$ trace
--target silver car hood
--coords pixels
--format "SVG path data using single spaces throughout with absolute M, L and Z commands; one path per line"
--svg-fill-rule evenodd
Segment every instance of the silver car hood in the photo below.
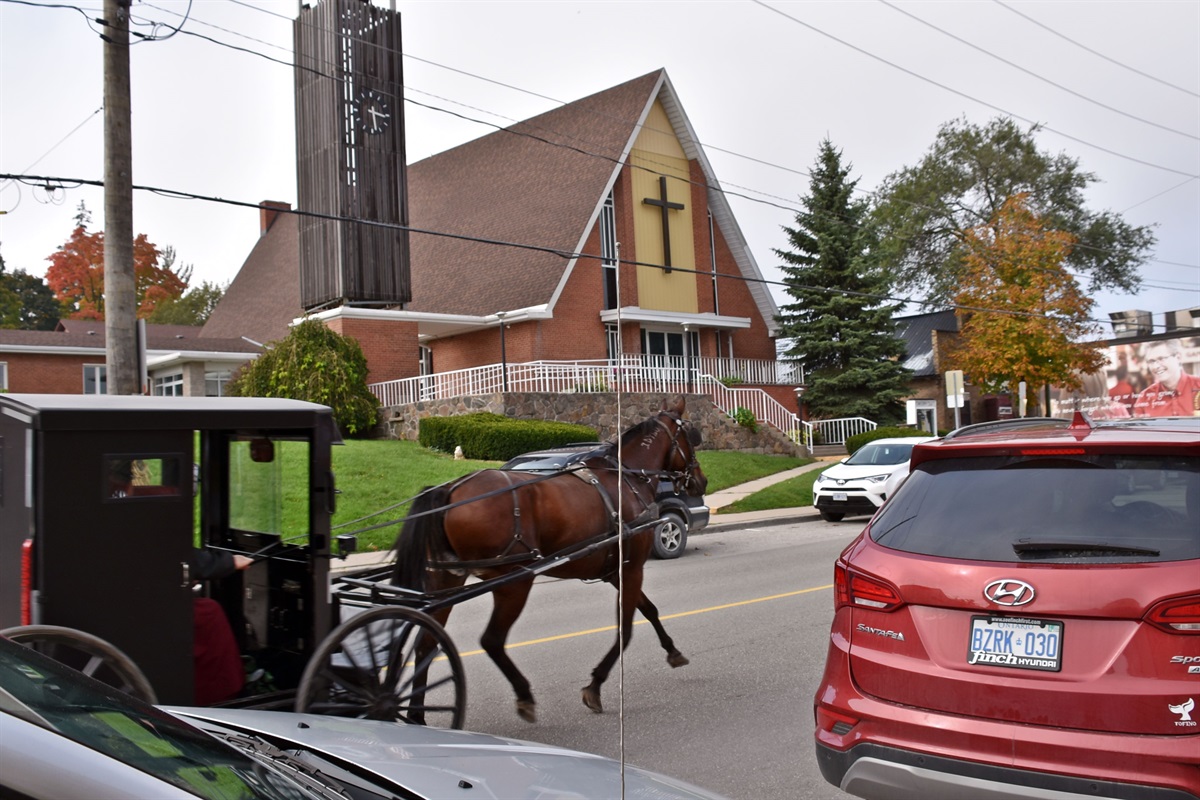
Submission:
M 203 729 L 211 723 L 266 737 L 288 750 L 279 740 L 352 764 L 424 797 L 437 798 L 461 795 L 466 780 L 472 798 L 502 798 L 506 800 L 546 800 L 550 798 L 598 800 L 623 798 L 620 763 L 605 757 L 552 746 L 484 734 L 366 720 L 354 720 L 318 715 L 238 709 L 168 707 L 163 709 Z M 626 765 L 624 776 L 624 797 L 633 800 L 723 800 L 720 796 L 673 778 Z

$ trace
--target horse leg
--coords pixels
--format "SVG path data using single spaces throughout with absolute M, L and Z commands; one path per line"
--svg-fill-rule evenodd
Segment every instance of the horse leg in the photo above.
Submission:
M 510 683 L 516 696 L 516 710 L 521 719 L 531 723 L 536 722 L 536 705 L 529 682 L 506 653 L 505 646 L 508 634 L 523 609 L 533 583 L 532 579 L 525 581 L 519 581 L 496 589 L 493 593 L 494 609 L 480 640 L 481 647 L 490 657 Z
M 676 648 L 672 639 L 666 632 L 660 620 L 658 611 L 656 607 L 643 592 L 640 596 L 637 607 L 643 617 L 649 621 L 658 636 L 661 645 L 667 653 L 667 663 L 673 668 L 681 667 L 691 662 Z
M 600 693 L 601 687 L 608 677 L 621 652 L 631 640 L 632 632 L 633 615 L 642 594 L 641 589 L 643 573 L 640 567 L 636 569 L 626 569 L 623 584 L 621 612 L 618 622 L 618 634 L 615 642 L 598 665 L 592 670 L 592 682 L 582 689 L 582 700 L 587 707 L 596 713 L 603 713 Z M 608 581 L 616 585 L 615 577 Z

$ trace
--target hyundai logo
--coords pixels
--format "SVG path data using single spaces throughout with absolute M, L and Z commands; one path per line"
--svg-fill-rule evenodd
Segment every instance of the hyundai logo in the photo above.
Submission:
M 1001 579 L 989 583 L 983 590 L 983 596 L 994 604 L 1006 606 L 1019 606 L 1027 604 L 1034 599 L 1035 591 L 1031 585 L 1022 581 L 1011 579 Z

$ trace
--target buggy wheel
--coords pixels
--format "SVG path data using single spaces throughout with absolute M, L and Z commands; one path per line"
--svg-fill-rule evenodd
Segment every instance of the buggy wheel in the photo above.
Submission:
M 359 718 L 393 721 L 459 729 L 463 726 L 466 704 L 466 684 L 461 659 L 445 629 L 431 616 L 412 609 L 392 606 L 372 608 L 351 618 L 329 634 L 307 663 L 297 690 L 295 711 Z
M 27 647 L 105 684 L 150 704 L 157 703 L 157 697 L 147 678 L 131 659 L 115 646 L 96 636 L 76 629 L 50 625 L 32 625 L 8 628 L 0 631 L 0 636 Z

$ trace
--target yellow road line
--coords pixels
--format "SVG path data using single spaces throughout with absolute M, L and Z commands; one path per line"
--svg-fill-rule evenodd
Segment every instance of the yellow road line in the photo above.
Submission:
M 660 620 L 664 621 L 769 601 L 787 598 L 832 588 L 831 584 L 756 598 L 667 615 L 660 616 Z M 617 627 L 613 625 L 507 644 L 505 649 L 510 649 L 607 632 L 614 632 Z M 470 651 L 460 652 L 460 656 L 464 657 L 484 654 L 482 649 Z M 635 625 L 648 624 L 646 619 L 635 620 Z

